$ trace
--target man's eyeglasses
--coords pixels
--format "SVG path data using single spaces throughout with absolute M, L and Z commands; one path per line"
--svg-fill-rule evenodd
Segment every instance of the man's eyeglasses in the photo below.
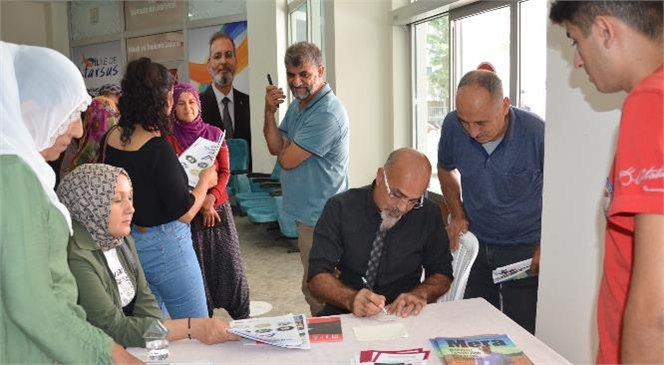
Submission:
M 405 202 L 409 209 L 418 209 L 422 208 L 424 200 L 424 194 L 418 199 L 409 199 L 405 196 L 404 196 L 397 192 L 393 193 L 390 188 L 386 175 L 385 168 L 383 168 L 383 175 L 389 199 L 397 200 L 400 202 Z

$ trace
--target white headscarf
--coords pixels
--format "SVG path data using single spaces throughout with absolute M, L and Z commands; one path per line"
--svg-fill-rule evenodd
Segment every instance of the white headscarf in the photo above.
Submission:
M 17 155 L 28 164 L 38 177 L 45 192 L 53 205 L 63 213 L 71 231 L 71 219 L 67 210 L 59 201 L 54 191 L 55 174 L 39 152 L 53 145 L 57 137 L 68 129 L 71 121 L 78 117 L 80 112 L 85 110 L 91 100 L 79 71 L 73 63 L 63 55 L 54 50 L 47 48 L 12 44 L 0 41 L 0 108 L 0 155 Z

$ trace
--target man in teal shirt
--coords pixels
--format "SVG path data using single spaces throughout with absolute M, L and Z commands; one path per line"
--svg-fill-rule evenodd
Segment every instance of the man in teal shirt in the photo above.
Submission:
M 313 239 L 313 229 L 328 198 L 346 190 L 348 186 L 347 172 L 349 149 L 348 117 L 345 109 L 330 87 L 323 79 L 325 68 L 320 50 L 316 45 L 306 42 L 299 42 L 289 47 L 284 58 L 289 86 L 296 99 L 290 105 L 282 122 L 278 128 L 274 116 L 279 104 L 284 102 L 285 95 L 282 89 L 271 85 L 266 87 L 264 132 L 270 154 L 277 156 L 282 169 L 281 180 L 283 195 L 283 212 L 297 221 L 298 231 L 298 245 L 304 270 L 302 290 L 310 307 L 312 315 L 316 315 L 324 306 L 310 294 L 306 281 L 309 257 Z

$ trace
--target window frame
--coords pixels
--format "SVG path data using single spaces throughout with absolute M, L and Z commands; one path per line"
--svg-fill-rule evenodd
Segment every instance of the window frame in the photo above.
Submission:
M 411 78 L 411 108 L 410 112 L 412 123 L 411 127 L 412 133 L 411 143 L 413 147 L 426 153 L 427 147 L 426 137 L 421 135 L 428 122 L 427 120 L 418 120 L 418 110 L 421 106 L 415 98 L 418 94 L 417 75 L 417 62 L 418 53 L 415 26 L 443 16 L 447 14 L 449 18 L 449 47 L 450 51 L 449 58 L 449 109 L 454 111 L 456 87 L 459 81 L 455 71 L 458 67 L 455 55 L 456 44 L 458 35 L 453 25 L 455 21 L 508 6 L 510 15 L 509 78 L 509 90 L 505 91 L 514 105 L 521 105 L 521 54 L 520 50 L 521 44 L 521 4 L 527 1 L 539 1 L 537 0 L 483 1 L 475 0 L 446 0 L 441 2 L 419 1 L 414 1 L 391 12 L 390 16 L 393 26 L 407 26 L 409 31 L 411 68 L 410 72 Z M 437 184 L 437 167 L 436 161 L 432 161 L 433 169 L 430 190 L 433 186 L 437 192 L 440 188 Z M 433 196 L 440 194 L 434 191 Z

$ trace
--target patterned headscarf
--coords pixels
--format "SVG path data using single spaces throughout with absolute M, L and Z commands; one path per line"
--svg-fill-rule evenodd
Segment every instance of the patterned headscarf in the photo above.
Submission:
M 64 177 L 57 190 L 58 195 L 61 201 L 68 209 L 72 218 L 84 226 L 102 251 L 107 251 L 116 247 L 123 243 L 123 237 L 112 236 L 109 232 L 109 222 L 111 206 L 115 194 L 117 178 L 122 174 L 130 178 L 124 169 L 105 164 L 91 163 L 81 165 Z
M 111 99 L 101 96 L 94 97 L 91 104 L 86 111 L 83 121 L 84 127 L 84 132 L 83 136 L 79 142 L 78 147 L 70 164 L 69 170 L 73 169 L 77 166 L 86 163 L 96 162 L 100 147 L 101 139 L 108 129 L 117 124 L 120 114 L 115 104 Z
M 105 84 L 100 87 L 98 95 L 101 96 L 119 96 L 123 93 L 121 93 L 121 88 L 119 85 L 115 84 Z
M 200 97 L 196 88 L 189 84 L 185 83 L 181 83 L 174 86 L 173 99 L 173 106 L 171 115 L 173 134 L 182 147 L 185 149 L 195 142 L 199 136 L 212 141 L 217 141 L 221 133 L 221 129 L 206 123 L 202 120 L 201 115 L 202 111 Z M 182 92 L 187 92 L 192 94 L 196 100 L 198 106 L 199 114 L 193 122 L 189 123 L 181 122 L 176 116 L 176 106 Z

